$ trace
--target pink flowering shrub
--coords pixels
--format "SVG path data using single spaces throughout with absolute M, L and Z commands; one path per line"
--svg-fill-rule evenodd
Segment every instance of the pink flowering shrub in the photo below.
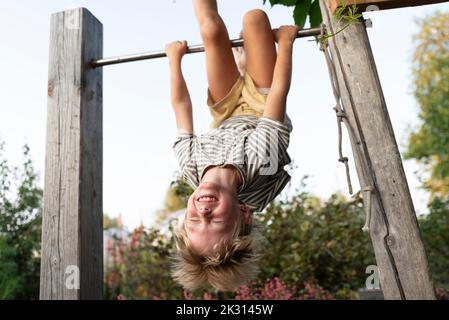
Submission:
M 287 300 L 294 299 L 293 294 L 294 290 L 283 284 L 279 278 L 275 277 L 274 279 L 266 281 L 266 282 L 262 288 L 251 288 L 247 286 L 242 286 L 235 296 L 235 300 L 254 300 L 252 299 L 261 300 Z
M 298 299 L 301 300 L 335 300 L 335 297 L 329 292 L 320 287 L 319 285 L 313 282 L 305 282 L 304 285 L 304 289 Z
M 296 289 L 283 284 L 282 282 L 277 276 L 274 279 L 266 281 L 263 287 L 259 288 L 255 287 L 243 286 L 238 290 L 235 296 L 235 299 L 240 300 L 313 300 L 334 300 L 335 298 L 327 291 L 322 288 L 318 285 L 312 282 L 304 282 L 304 289 L 298 291 L 301 293 L 295 296 Z

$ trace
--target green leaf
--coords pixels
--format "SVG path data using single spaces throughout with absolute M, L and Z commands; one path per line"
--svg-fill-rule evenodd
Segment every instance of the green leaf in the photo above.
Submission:
M 346 8 L 345 2 L 341 1 L 339 6 L 337 8 L 335 12 L 335 17 L 338 21 Z
M 285 6 L 296 6 L 296 5 L 298 1 L 299 0 L 275 0 L 273 1 L 277 3 L 277 4 L 281 4 Z
M 314 28 L 319 26 L 322 22 L 322 17 L 319 2 L 319 0 L 315 0 L 311 5 L 309 13 L 310 19 L 311 28 Z
M 353 15 L 353 11 L 351 7 L 348 7 L 348 15 L 351 16 Z
M 311 5 L 311 1 L 309 0 L 299 0 L 294 10 L 294 14 L 293 15 L 295 23 L 298 27 L 303 28 L 305 24 Z

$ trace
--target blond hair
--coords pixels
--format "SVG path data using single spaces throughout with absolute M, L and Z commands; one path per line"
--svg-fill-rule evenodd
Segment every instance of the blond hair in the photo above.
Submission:
M 260 231 L 260 227 L 256 221 L 250 225 L 245 223 L 241 213 L 239 217 L 231 237 L 216 245 L 213 255 L 203 255 L 193 250 L 192 246 L 187 236 L 184 219 L 181 220 L 178 226 L 175 230 L 175 238 L 177 246 L 177 253 L 172 272 L 173 278 L 185 288 L 191 290 L 197 289 L 203 287 L 211 286 L 217 290 L 222 291 L 234 291 L 254 278 L 257 274 L 258 270 L 257 263 L 260 257 L 260 249 L 264 240 Z

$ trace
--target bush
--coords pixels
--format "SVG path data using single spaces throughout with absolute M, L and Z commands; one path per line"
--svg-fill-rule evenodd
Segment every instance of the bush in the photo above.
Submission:
M 435 283 L 435 286 L 449 288 L 449 274 L 448 270 L 449 262 L 449 196 L 445 199 L 437 198 L 429 204 L 429 214 L 425 216 L 420 216 L 419 223 L 423 240 L 426 250 L 428 258 L 430 270 Z
M 124 232 L 118 232 L 109 239 L 106 248 L 106 252 L 108 257 L 105 262 L 106 266 L 106 297 L 110 299 L 122 298 L 131 299 L 182 299 L 184 295 L 183 289 L 177 285 L 171 278 L 169 270 L 171 265 L 170 257 L 175 247 L 173 238 L 165 236 L 155 229 L 146 229 L 142 226 L 133 231 L 129 236 L 123 237 Z
M 17 264 L 15 263 L 16 257 L 16 253 L 13 247 L 9 245 L 5 237 L 0 236 L 0 300 L 6 299 L 10 299 L 14 298 L 17 292 L 19 285 L 17 270 Z
M 363 286 L 366 278 L 365 270 L 368 265 L 375 264 L 375 261 L 369 235 L 361 231 L 365 217 L 362 205 L 362 201 L 358 195 L 349 201 L 340 195 L 334 195 L 327 201 L 323 203 L 320 199 L 305 192 L 301 192 L 289 201 L 274 203 L 268 208 L 266 213 L 259 216 L 260 221 L 266 226 L 265 233 L 268 243 L 261 265 L 261 274 L 259 279 L 270 279 L 277 277 L 289 285 L 296 286 L 308 281 L 312 283 L 316 281 L 322 286 L 335 294 L 340 298 L 346 298 L 348 293 Z
M 0 253 L 0 282 L 6 284 L 2 291 L 5 298 L 22 299 L 37 299 L 39 295 L 40 250 L 42 203 L 42 191 L 36 184 L 38 177 L 34 170 L 31 160 L 29 147 L 25 145 L 23 149 L 24 161 L 21 169 L 10 166 L 3 157 L 4 143 L 0 141 L 0 236 L 1 242 Z
M 277 276 L 274 279 L 266 281 L 264 287 L 256 287 L 243 286 L 236 292 L 235 297 L 236 300 L 335 300 L 334 296 L 314 282 L 305 282 L 304 287 L 298 290 L 282 283 L 282 282 Z

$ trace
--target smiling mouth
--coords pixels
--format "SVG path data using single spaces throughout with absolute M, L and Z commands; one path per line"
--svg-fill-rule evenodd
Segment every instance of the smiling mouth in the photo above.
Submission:
M 199 202 L 214 202 L 218 201 L 217 197 L 213 195 L 201 195 L 203 196 L 199 196 L 196 200 Z

